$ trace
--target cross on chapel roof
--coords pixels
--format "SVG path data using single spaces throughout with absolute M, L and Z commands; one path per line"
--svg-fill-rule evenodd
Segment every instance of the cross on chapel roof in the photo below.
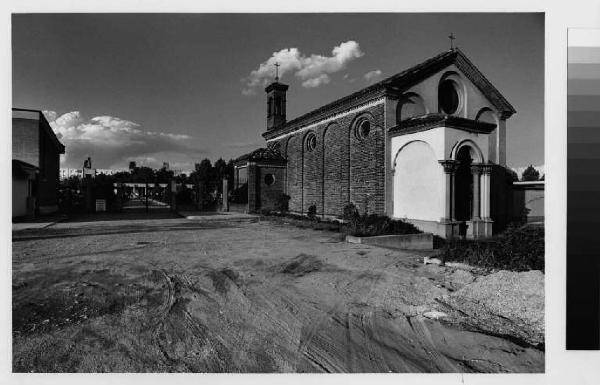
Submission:
M 450 50 L 454 51 L 454 46 L 453 42 L 456 38 L 452 32 L 451 32 L 449 36 L 448 37 L 450 40 Z

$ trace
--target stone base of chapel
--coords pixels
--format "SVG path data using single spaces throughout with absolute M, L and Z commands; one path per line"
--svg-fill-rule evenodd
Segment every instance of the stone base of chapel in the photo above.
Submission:
M 477 219 L 479 220 L 466 221 L 467 226 L 466 233 L 466 238 L 470 239 L 474 239 L 490 237 L 492 236 L 492 227 L 493 221 L 490 219 Z

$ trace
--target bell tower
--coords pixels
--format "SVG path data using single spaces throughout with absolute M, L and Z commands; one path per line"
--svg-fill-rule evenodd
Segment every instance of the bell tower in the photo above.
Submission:
M 279 64 L 275 62 L 276 72 L 275 81 L 267 86 L 264 91 L 267 93 L 267 131 L 272 130 L 286 123 L 286 93 L 289 86 L 279 82 L 278 72 Z

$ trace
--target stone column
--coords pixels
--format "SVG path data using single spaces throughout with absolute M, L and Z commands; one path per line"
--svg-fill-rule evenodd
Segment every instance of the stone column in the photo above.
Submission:
M 454 193 L 454 174 L 458 166 L 458 162 L 454 160 L 442 160 L 438 162 L 443 166 L 445 177 L 445 209 L 444 216 L 441 220 L 441 224 L 443 227 L 443 233 L 446 239 L 454 238 L 458 233 L 458 228 L 457 223 L 454 219 L 455 194 Z
M 445 192 L 445 211 L 444 218 L 442 218 L 442 221 L 447 222 L 452 222 L 454 215 L 454 205 L 453 201 L 454 195 L 454 174 L 457 165 L 457 161 L 451 160 L 442 160 L 438 162 L 442 165 L 445 175 L 446 194 Z
M 227 212 L 229 211 L 228 192 L 228 179 L 224 178 L 222 182 L 222 210 Z
M 482 198 L 481 211 L 481 216 L 483 220 L 490 220 L 490 178 L 492 169 L 492 165 L 482 165 L 482 190 L 481 194 Z
M 481 165 L 475 164 L 471 166 L 473 178 L 473 202 L 472 219 L 473 221 L 480 220 L 480 198 L 481 194 L 480 187 L 480 183 Z
M 259 208 L 258 206 L 257 185 L 257 170 L 256 163 L 252 162 L 248 162 L 247 167 L 247 172 L 248 194 L 248 206 L 247 211 L 251 213 L 257 212 Z

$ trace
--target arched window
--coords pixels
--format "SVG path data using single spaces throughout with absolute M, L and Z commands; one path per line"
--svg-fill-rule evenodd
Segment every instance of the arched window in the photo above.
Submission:
M 269 118 L 272 114 L 272 97 L 270 97 L 268 99 L 267 106 L 268 108 L 267 115 Z

